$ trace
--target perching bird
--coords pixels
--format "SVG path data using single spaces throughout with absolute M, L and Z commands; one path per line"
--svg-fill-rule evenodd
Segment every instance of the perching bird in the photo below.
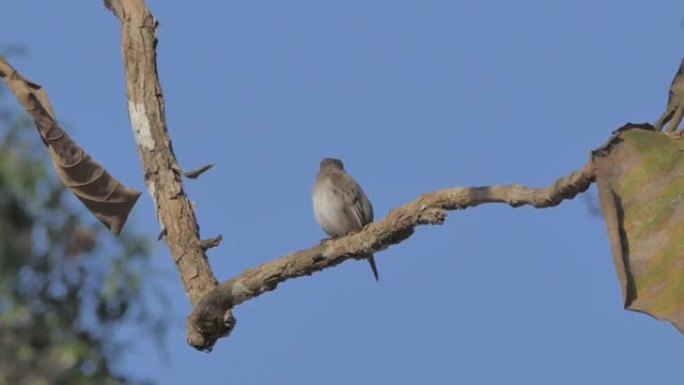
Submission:
M 320 170 L 312 190 L 313 211 L 316 221 L 327 234 L 333 237 L 337 237 L 360 231 L 365 225 L 373 221 L 373 208 L 368 198 L 355 180 L 345 172 L 342 161 L 332 158 L 324 158 L 320 164 Z M 376 280 L 379 278 L 373 255 L 367 257 Z

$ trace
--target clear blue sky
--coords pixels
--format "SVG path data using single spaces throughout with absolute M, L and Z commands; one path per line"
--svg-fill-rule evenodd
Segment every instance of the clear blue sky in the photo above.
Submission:
M 184 169 L 216 161 L 217 167 L 185 187 L 195 205 L 204 237 L 222 233 L 225 241 L 210 253 L 215 272 L 222 281 L 248 268 L 313 244 L 323 237 L 311 213 L 310 191 L 321 157 L 341 157 L 373 202 L 377 218 L 421 193 L 447 187 L 515 183 L 543 187 L 584 164 L 591 149 L 603 143 L 612 130 L 627 122 L 655 121 L 664 108 L 669 84 L 684 52 L 684 3 L 680 1 L 507 1 L 322 1 L 253 1 L 147 2 L 160 23 L 158 62 L 173 146 Z M 278 290 L 235 308 L 238 324 L 230 338 L 221 340 L 211 354 L 198 353 L 185 344 L 184 321 L 190 308 L 165 247 L 160 243 L 154 253 L 157 278 L 174 303 L 168 314 L 167 358 L 158 358 L 152 339 L 132 330 L 124 337 L 136 340 L 120 369 L 167 384 L 208 382 L 251 384 L 380 384 L 453 383 L 478 384 L 680 383 L 684 338 L 671 326 L 644 315 L 624 311 L 604 224 L 588 210 L 596 200 L 595 189 L 554 209 L 511 208 L 504 205 L 488 205 L 452 213 L 443 227 L 420 228 L 410 240 L 376 255 L 381 278 L 376 284 L 365 261 L 349 262 L 331 270 L 285 283 Z M 12 62 L 25 75 L 44 86 L 65 129 L 120 180 L 145 191 L 127 114 L 118 22 L 98 1 L 21 1 L 4 4 L 0 42 L 24 44 L 29 54 Z M 144 194 L 128 225 L 152 235 L 159 231 L 149 196 Z

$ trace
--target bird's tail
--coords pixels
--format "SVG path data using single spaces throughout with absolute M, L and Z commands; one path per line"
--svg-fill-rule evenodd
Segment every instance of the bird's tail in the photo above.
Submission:
M 379 280 L 379 276 L 374 258 L 373 254 L 367 257 L 367 259 L 368 261 L 372 270 L 375 280 L 377 281 Z

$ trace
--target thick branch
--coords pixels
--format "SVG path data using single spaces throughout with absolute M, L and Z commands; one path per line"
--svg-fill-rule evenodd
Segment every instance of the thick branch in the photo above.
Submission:
M 210 350 L 218 338 L 228 335 L 235 323 L 230 310 L 236 305 L 276 288 L 278 284 L 288 279 L 304 276 L 339 264 L 349 259 L 360 259 L 367 255 L 401 242 L 412 235 L 416 226 L 426 224 L 442 224 L 448 211 L 476 206 L 485 203 L 506 203 L 513 207 L 529 205 L 539 208 L 553 207 L 566 199 L 572 199 L 579 193 L 587 190 L 595 177 L 593 165 L 590 161 L 580 170 L 558 180 L 548 188 L 529 188 L 519 185 L 463 188 L 452 188 L 422 195 L 414 201 L 392 210 L 386 217 L 365 227 L 362 231 L 339 239 L 329 240 L 311 248 L 293 253 L 253 269 L 249 269 L 220 285 L 197 304 L 187 319 L 187 339 L 190 344 L 199 350 Z
M 113 12 L 121 22 L 122 38 L 122 54 L 124 62 L 129 115 L 143 168 L 146 186 L 155 204 L 157 215 L 165 234 L 165 240 L 183 282 L 185 290 L 192 303 L 197 303 L 202 296 L 216 287 L 216 280 L 212 272 L 199 236 L 199 229 L 193 208 L 183 190 L 178 164 L 173 152 L 165 121 L 163 99 L 156 66 L 156 22 L 142 0 L 105 0 L 105 6 Z

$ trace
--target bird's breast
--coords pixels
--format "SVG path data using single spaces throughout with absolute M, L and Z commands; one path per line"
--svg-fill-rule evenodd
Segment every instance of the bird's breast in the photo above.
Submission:
M 317 222 L 328 235 L 335 236 L 339 236 L 344 235 L 350 231 L 348 221 L 344 209 L 344 205 L 341 198 L 336 195 L 331 183 L 327 180 L 318 182 L 314 187 L 312 194 L 313 209 L 315 218 Z

